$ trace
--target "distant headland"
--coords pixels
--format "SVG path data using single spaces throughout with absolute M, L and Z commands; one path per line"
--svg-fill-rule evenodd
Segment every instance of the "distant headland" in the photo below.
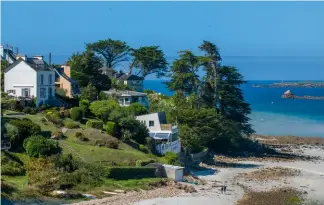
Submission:
M 306 81 L 304 82 L 284 82 L 268 84 L 253 84 L 252 87 L 259 88 L 295 88 L 299 87 L 308 88 L 324 88 L 324 82 Z

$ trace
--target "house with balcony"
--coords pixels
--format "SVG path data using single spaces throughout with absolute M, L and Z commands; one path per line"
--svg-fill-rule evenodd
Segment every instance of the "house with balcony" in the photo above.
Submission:
M 14 97 L 18 100 L 32 100 L 35 96 L 36 100 L 36 105 L 37 107 L 43 104 L 51 104 L 51 100 L 55 100 L 55 71 L 44 61 L 43 56 L 34 56 L 28 59 L 26 55 L 16 55 L 16 59 L 5 69 L 4 74 L 4 91 L 8 93 L 10 96 Z
M 108 91 L 103 91 L 106 95 L 111 96 L 115 98 L 117 98 L 118 101 L 120 106 L 129 106 L 133 103 L 138 103 L 146 107 L 147 108 L 149 108 L 149 102 L 146 94 L 144 93 L 134 91 L 126 90 L 120 90 L 112 89 Z
M 79 94 L 80 92 L 80 90 L 77 81 L 73 80 L 71 77 L 71 70 L 70 66 L 66 65 L 63 65 L 59 68 L 55 68 L 55 85 L 56 89 L 62 89 L 65 91 L 65 95 L 70 98 L 73 98 L 73 96 Z
M 166 118 L 166 116 L 164 112 L 157 112 L 159 113 L 154 113 L 143 115 L 137 116 L 136 119 L 146 125 L 149 130 L 149 134 L 152 139 L 153 144 L 155 149 L 155 152 L 162 155 L 166 153 L 167 152 L 171 152 L 180 153 L 181 151 L 181 145 L 179 137 L 179 131 L 177 125 L 173 124 L 168 124 Z

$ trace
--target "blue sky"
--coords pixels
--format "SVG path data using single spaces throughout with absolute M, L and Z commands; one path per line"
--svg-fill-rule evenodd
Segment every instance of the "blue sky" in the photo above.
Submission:
M 8 43 L 19 48 L 19 52 L 29 55 L 38 54 L 47 55 L 51 52 L 55 63 L 63 63 L 73 52 L 83 51 L 85 43 L 107 38 L 118 39 L 125 41 L 132 47 L 138 47 L 148 45 L 160 45 L 169 59 L 176 57 L 178 51 L 189 49 L 199 54 L 198 46 L 206 39 L 217 44 L 220 48 L 224 64 L 238 67 L 247 80 L 271 79 L 290 80 L 296 79 L 305 80 L 324 80 L 324 2 L 1 2 L 2 6 L 1 19 L 2 23 L 1 44 Z

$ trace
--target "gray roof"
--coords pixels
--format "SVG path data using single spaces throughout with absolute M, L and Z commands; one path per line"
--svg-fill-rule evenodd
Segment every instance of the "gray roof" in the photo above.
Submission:
M 147 95 L 144 93 L 134 91 L 126 90 L 120 90 L 112 89 L 108 91 L 103 91 L 104 93 L 109 95 L 116 94 L 122 96 L 136 96 L 140 97 L 145 96 Z
M 50 71 L 52 70 L 44 60 L 40 60 L 36 59 L 27 58 L 27 61 L 25 61 L 21 58 L 20 58 L 6 68 L 5 71 L 6 72 L 10 71 L 13 68 L 21 62 L 23 61 L 32 68 L 36 71 Z
M 116 79 L 119 80 L 143 80 L 143 78 L 133 74 L 123 74 L 117 77 L 116 75 Z

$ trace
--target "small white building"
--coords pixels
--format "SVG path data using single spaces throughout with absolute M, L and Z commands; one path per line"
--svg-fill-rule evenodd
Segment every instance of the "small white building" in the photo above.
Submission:
M 146 94 L 144 93 L 134 91 L 124 90 L 120 90 L 112 89 L 108 91 L 102 91 L 106 94 L 117 98 L 120 105 L 121 106 L 129 106 L 133 103 L 139 103 L 147 108 L 149 108 L 149 102 Z
M 36 105 L 37 107 L 42 104 L 47 104 L 48 100 L 55 99 L 55 71 L 49 67 L 47 63 L 43 60 L 43 56 L 35 56 L 31 58 L 27 58 L 27 56 L 21 56 L 17 55 L 15 61 L 5 69 L 4 80 L 4 91 L 10 95 L 19 98 L 31 99 L 36 96 Z
M 179 131 L 177 125 L 169 124 L 167 124 L 166 116 L 164 112 L 160 112 L 158 113 L 153 113 L 145 115 L 137 116 L 136 119 L 140 121 L 146 125 L 149 130 L 149 134 L 150 136 L 153 140 L 155 148 L 155 151 L 160 154 L 164 154 L 167 152 L 171 152 L 180 153 L 181 151 L 181 145 L 179 137 Z

